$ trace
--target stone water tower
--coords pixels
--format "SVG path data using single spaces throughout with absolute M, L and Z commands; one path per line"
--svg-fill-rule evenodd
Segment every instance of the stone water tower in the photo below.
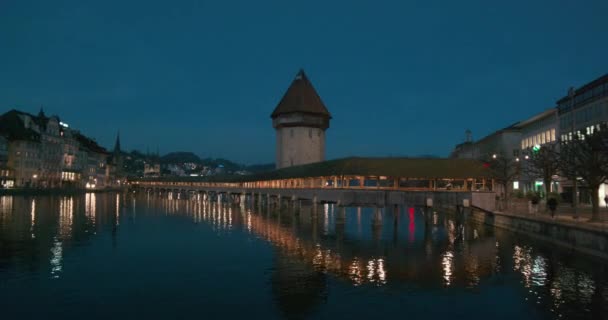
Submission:
M 329 126 L 331 116 L 327 109 L 303 70 L 300 70 L 281 100 L 271 115 L 273 126 L 276 130 L 276 169 L 293 166 L 325 161 L 325 131 Z

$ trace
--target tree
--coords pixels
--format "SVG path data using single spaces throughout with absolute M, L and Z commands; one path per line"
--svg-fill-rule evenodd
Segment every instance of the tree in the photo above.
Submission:
M 548 196 L 551 190 L 550 188 L 552 181 L 552 177 L 558 173 L 559 167 L 559 156 L 558 149 L 555 144 L 548 144 L 543 146 L 539 149 L 533 150 L 527 160 L 527 164 L 525 167 L 526 174 L 531 177 L 544 179 L 543 180 L 545 191 L 545 195 Z
M 508 157 L 503 154 L 495 154 L 486 157 L 485 162 L 491 171 L 491 175 L 495 182 L 499 184 L 502 188 L 504 195 L 502 198 L 505 203 L 505 208 L 509 189 L 509 186 L 515 179 L 520 173 L 520 162 L 518 158 L 514 158 Z
M 567 141 L 561 141 L 559 162 L 560 170 L 567 176 L 582 178 L 582 183 L 588 187 L 591 192 L 592 208 L 592 216 L 591 221 L 599 221 L 599 186 L 608 179 L 608 127 L 605 123 L 599 126 L 594 127 L 586 133 L 577 132 L 571 140 Z

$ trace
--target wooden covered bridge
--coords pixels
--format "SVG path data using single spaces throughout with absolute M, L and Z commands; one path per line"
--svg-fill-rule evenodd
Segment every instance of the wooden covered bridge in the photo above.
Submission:
M 479 161 L 466 159 L 377 158 L 348 158 L 280 169 L 264 173 L 241 176 L 187 177 L 167 177 L 138 179 L 131 181 L 131 186 L 136 189 L 143 189 L 149 192 L 175 192 L 182 193 L 201 192 L 207 194 L 223 194 L 249 196 L 257 195 L 258 199 L 274 197 L 292 200 L 306 199 L 315 202 L 331 202 L 346 206 L 357 205 L 383 206 L 396 204 L 419 205 L 453 205 L 472 204 L 485 208 L 494 204 L 494 184 L 490 170 Z

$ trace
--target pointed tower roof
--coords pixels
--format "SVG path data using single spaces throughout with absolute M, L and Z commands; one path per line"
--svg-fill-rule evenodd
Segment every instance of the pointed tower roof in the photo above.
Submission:
M 296 76 L 279 103 L 272 113 L 271 118 L 276 118 L 281 115 L 292 113 L 304 113 L 317 115 L 326 117 L 331 119 L 331 115 L 325 106 L 320 97 L 302 69 L 301 69 Z
M 41 106 L 40 109 L 38 116 L 38 117 L 43 118 L 45 118 L 46 117 L 43 109 L 43 106 Z
M 117 153 L 121 152 L 120 143 L 120 134 L 118 130 L 117 134 L 114 150 L 115 153 Z

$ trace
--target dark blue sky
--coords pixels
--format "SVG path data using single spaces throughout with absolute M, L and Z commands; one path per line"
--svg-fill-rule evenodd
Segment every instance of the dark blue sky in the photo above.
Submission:
M 48 114 L 58 114 L 64 121 L 110 148 L 119 129 L 123 146 L 129 149 L 172 151 L 192 151 L 204 157 L 224 157 L 246 163 L 274 162 L 274 133 L 269 116 L 300 67 L 305 69 L 334 118 L 327 133 L 327 154 L 330 159 L 350 155 L 373 156 L 434 154 L 445 156 L 463 139 L 466 127 L 473 130 L 474 139 L 553 106 L 570 85 L 578 86 L 608 72 L 608 1 L 479 1 L 168 1 L 61 1 L 0 0 L 0 112 L 15 108 L 36 113 L 42 104 Z

